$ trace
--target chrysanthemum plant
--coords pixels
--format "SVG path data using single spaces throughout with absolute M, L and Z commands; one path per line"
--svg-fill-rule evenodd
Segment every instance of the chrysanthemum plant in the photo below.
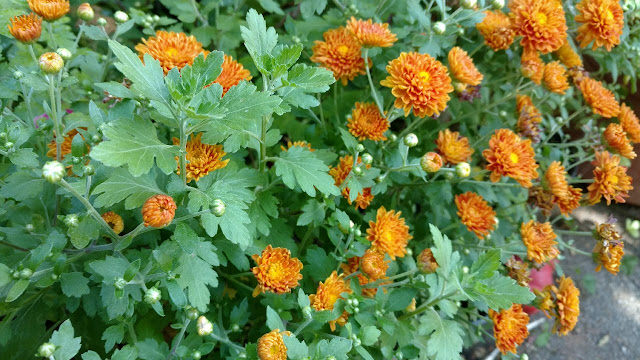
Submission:
M 2 114 L 0 118 L 0 351 L 6 358 L 94 359 L 458 359 L 464 348 L 493 337 L 498 353 L 515 354 L 533 326 L 527 313 L 536 307 L 553 320 L 552 331 L 566 336 L 578 323 L 580 291 L 571 278 L 563 277 L 544 288 L 529 288 L 530 270 L 552 265 L 562 274 L 560 259 L 570 251 L 594 258 L 594 269 L 618 273 L 625 248 L 613 222 L 598 224 L 587 252 L 572 245 L 571 213 L 580 205 L 623 202 L 633 184 L 624 167 L 636 155 L 631 144 L 640 141 L 640 124 L 632 108 L 621 104 L 599 75 L 588 74 L 576 45 L 592 47 L 591 56 L 605 52 L 615 59 L 621 37 L 638 35 L 637 18 L 613 0 L 583 0 L 576 6 L 552 0 L 474 1 L 351 1 L 259 1 L 262 12 L 225 2 L 161 1 L 166 13 L 152 14 L 148 5 L 113 13 L 114 23 L 85 3 L 70 11 L 68 0 L 31 0 L 18 4 L 3 0 Z M 625 33 L 625 15 L 636 24 Z M 593 161 L 593 170 L 576 170 Z

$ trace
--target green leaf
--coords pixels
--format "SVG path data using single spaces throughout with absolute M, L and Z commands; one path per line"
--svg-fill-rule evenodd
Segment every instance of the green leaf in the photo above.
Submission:
M 316 353 L 316 358 L 325 359 L 330 356 L 334 356 L 338 360 L 348 360 L 349 356 L 348 354 L 352 347 L 352 341 L 345 338 L 335 337 L 329 342 L 326 340 L 322 340 L 318 343 Z
M 0 287 L 2 287 L 7 284 L 11 282 L 12 278 L 11 274 L 10 273 L 10 268 L 5 265 L 6 264 L 0 263 Z
M 299 305 L 300 309 L 304 309 L 306 307 L 310 306 L 310 302 L 309 297 L 305 294 L 303 289 L 299 289 L 298 294 L 297 300 Z
M 330 275 L 333 270 L 335 270 L 332 259 L 327 255 L 324 249 L 317 247 L 309 247 L 307 252 L 306 260 L 309 264 L 304 266 L 304 270 L 307 270 L 311 277 L 315 280 L 319 281 L 323 281 Z
M 158 340 L 152 338 L 148 338 L 142 341 L 139 341 L 135 344 L 139 352 L 139 358 L 145 360 L 165 360 L 169 354 L 169 350 L 168 345 L 164 342 L 159 343 Z
M 330 70 L 316 66 L 311 66 L 304 64 L 297 64 L 291 68 L 286 77 L 286 85 L 289 86 L 302 89 L 305 92 L 322 93 L 329 90 L 329 86 L 335 82 L 333 74 Z
M 276 311 L 269 306 L 268 305 L 266 310 L 267 322 L 267 326 L 270 330 L 274 330 L 277 329 L 281 331 L 285 331 L 286 329 L 280 317 Z
M 480 256 L 473 264 L 470 272 L 472 276 L 479 280 L 487 279 L 493 276 L 494 272 L 500 267 L 501 249 L 494 249 L 486 252 Z
M 464 331 L 456 321 L 442 319 L 434 309 L 430 308 L 428 312 L 423 315 L 423 323 L 420 330 L 427 334 L 431 334 L 427 343 L 427 355 L 436 360 L 455 360 L 459 359 L 463 344 L 462 335 L 464 335 Z
M 155 172 L 152 170 L 148 173 L 137 178 L 133 176 L 125 169 L 117 168 L 107 180 L 95 187 L 91 195 L 98 195 L 94 201 L 94 206 L 100 208 L 108 208 L 115 204 L 125 200 L 125 209 L 134 209 L 139 207 L 150 197 L 156 194 L 164 194 L 157 186 L 155 180 Z
M 185 97 L 189 99 L 199 92 L 203 90 L 205 86 L 211 84 L 218 76 L 222 72 L 223 54 L 221 51 L 214 51 L 209 53 L 206 57 L 201 53 L 195 58 L 192 65 L 187 65 L 181 69 L 176 83 L 168 83 L 169 78 L 165 79 L 170 90 L 173 88 L 180 93 L 180 97 Z M 179 100 L 172 93 L 173 98 L 178 101 Z
M 363 345 L 367 346 L 371 346 L 375 344 L 381 334 L 381 331 L 374 326 L 366 326 L 361 329 L 361 333 L 360 338 L 362 342 Z
M 276 1 L 272 0 L 258 0 L 258 1 L 262 7 L 262 8 L 268 12 L 273 13 L 280 15 L 284 15 L 284 13 Z
M 406 287 L 396 289 L 391 292 L 385 305 L 385 310 L 393 312 L 394 311 L 398 311 L 406 309 L 409 305 L 418 292 L 417 289 Z
M 294 189 L 296 184 L 300 186 L 302 190 L 310 196 L 315 197 L 316 193 L 316 189 L 325 194 L 334 195 L 339 195 L 340 191 L 334 184 L 334 180 L 328 173 L 328 167 L 310 151 L 306 148 L 300 147 L 292 147 L 287 151 L 282 151 L 279 157 L 275 160 L 276 175 L 281 176 L 284 183 L 289 188 Z
M 80 222 L 77 226 L 69 228 L 67 233 L 70 238 L 71 243 L 78 249 L 82 249 L 86 247 L 92 239 L 96 239 L 99 235 L 99 230 L 100 228 L 98 222 L 91 217 L 87 215 Z
M 95 352 L 90 350 L 86 352 L 81 355 L 82 360 L 101 360 L 100 356 Z
M 536 297 L 528 288 L 518 285 L 514 279 L 495 273 L 494 276 L 481 282 L 473 282 L 470 287 L 466 287 L 465 290 L 468 294 L 478 300 L 483 301 L 492 309 L 497 311 L 511 307 L 513 303 L 522 304 L 528 304 Z
M 246 17 L 247 27 L 241 25 L 241 35 L 245 43 L 245 46 L 250 54 L 259 70 L 262 69 L 261 72 L 264 72 L 265 66 L 263 59 L 263 55 L 270 55 L 272 51 L 277 44 L 278 36 L 274 28 L 270 26 L 267 30 L 265 19 L 254 9 L 250 9 Z
M 444 237 L 436 226 L 429 224 L 430 230 L 434 241 L 435 247 L 431 248 L 434 256 L 439 266 L 437 271 L 446 278 L 448 277 L 450 273 L 457 263 L 459 259 L 459 252 L 452 252 L 452 246 L 451 242 L 446 235 Z
M 59 330 L 54 331 L 49 341 L 57 346 L 53 356 L 57 360 L 70 360 L 77 354 L 80 349 L 81 343 L 81 337 L 74 337 L 74 329 L 69 319 L 64 321 L 58 329 Z
M 91 293 L 88 284 L 89 280 L 83 276 L 83 273 L 79 272 L 73 272 L 69 273 L 64 273 L 60 275 L 60 281 L 62 290 L 65 295 L 69 297 L 79 297 Z
M 158 140 L 155 127 L 151 121 L 135 116 L 133 121 L 125 120 L 118 120 L 105 126 L 103 133 L 108 140 L 103 141 L 92 149 L 90 153 L 91 157 L 110 167 L 119 167 L 128 164 L 129 172 L 136 177 L 148 173 L 154 164 L 154 159 L 159 168 L 166 174 L 173 173 L 178 166 L 175 158 L 178 154 L 178 147 L 165 144 Z
M 131 345 L 127 345 L 123 347 L 123 348 L 115 350 L 113 355 L 110 360 L 137 360 L 138 358 L 138 350 L 134 347 Z
M 12 302 L 19 298 L 24 292 L 27 288 L 30 282 L 28 279 L 20 279 L 16 281 L 7 294 L 5 302 Z
M 101 27 L 96 26 L 92 25 L 80 25 L 80 28 L 84 35 L 89 38 L 93 40 L 105 41 L 109 40 L 109 38 L 107 34 L 103 31 Z
M 194 23 L 196 19 L 197 15 L 196 10 L 190 0 L 160 0 L 161 3 L 168 8 L 170 13 L 176 16 L 181 21 L 185 23 Z
M 33 151 L 33 149 L 29 148 L 21 148 L 9 154 L 9 158 L 12 163 L 19 167 L 34 168 L 39 166 L 38 156 Z
M 249 225 L 252 229 L 252 232 L 255 236 L 256 230 L 265 236 L 269 235 L 272 224 L 270 218 L 278 218 L 278 199 L 269 192 L 259 192 L 255 201 L 249 206 L 249 216 L 251 221 Z
M 110 326 L 104 332 L 101 339 L 105 341 L 105 352 L 110 352 L 116 344 L 120 344 L 124 337 L 125 331 L 125 327 L 123 323 L 118 324 Z
M 314 226 L 317 226 L 321 224 L 325 217 L 325 213 L 326 209 L 324 204 L 319 202 L 314 199 L 309 199 L 302 208 L 303 213 L 299 217 L 297 221 L 297 226 L 304 226 L 309 224 L 313 222 Z
M 290 336 L 286 335 L 282 337 L 287 350 L 287 355 L 289 359 L 294 360 L 300 360 L 307 359 L 309 351 L 308 347 L 304 341 L 300 341 L 294 336 Z
M 42 191 L 45 180 L 39 177 L 33 176 L 30 172 L 24 171 L 19 171 L 11 174 L 4 179 L 5 184 L 0 188 L 0 197 L 12 198 L 18 201 L 22 201 L 26 199 L 38 196 Z
M 104 91 L 108 91 L 109 95 L 121 98 L 128 98 L 132 99 L 136 97 L 135 93 L 133 93 L 130 89 L 126 87 L 121 83 L 113 81 L 108 82 L 98 83 L 94 84 L 100 88 Z

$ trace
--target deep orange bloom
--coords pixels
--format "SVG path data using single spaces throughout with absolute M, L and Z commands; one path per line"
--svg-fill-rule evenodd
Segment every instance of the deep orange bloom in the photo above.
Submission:
M 556 297 L 556 303 L 554 316 L 557 317 L 553 328 L 553 332 L 559 335 L 567 335 L 576 325 L 580 313 L 579 300 L 580 291 L 574 284 L 572 279 L 563 276 L 560 280 L 560 284 L 558 288 L 554 287 L 552 288 Z
M 223 145 L 215 145 L 203 144 L 201 141 L 202 132 L 190 138 L 186 145 L 187 154 L 186 156 L 187 162 L 186 166 L 187 178 L 187 182 L 194 180 L 198 181 L 201 178 L 211 172 L 225 167 L 229 161 L 229 159 L 223 160 L 221 159 L 227 154 L 223 150 Z M 179 145 L 181 141 L 177 138 L 173 138 L 174 145 Z M 177 174 L 180 174 L 180 165 L 178 165 Z M 176 160 L 179 164 L 179 159 L 177 156 Z
M 290 336 L 292 334 L 288 331 L 279 332 L 281 331 L 279 329 L 275 329 L 270 332 L 265 334 L 258 339 L 257 348 L 258 356 L 260 360 L 287 360 L 287 348 L 283 340 L 283 334 Z
M 623 33 L 624 21 L 624 14 L 618 0 L 583 0 L 575 6 L 578 13 L 575 17 L 575 21 L 583 24 L 578 29 L 578 35 L 576 40 L 580 42 L 580 46 L 583 48 L 593 42 L 592 49 L 594 50 L 603 45 L 609 52 L 613 46 L 620 44 L 620 37 Z
M 521 58 L 521 71 L 524 76 L 532 80 L 535 84 L 540 85 L 544 74 L 544 64 L 541 59 L 537 50 L 530 48 L 524 48 Z
M 429 55 L 412 52 L 407 53 L 403 52 L 399 57 L 391 61 L 386 68 L 389 74 L 386 79 L 379 83 L 384 86 L 391 88 L 391 92 L 396 98 L 394 106 L 403 110 L 407 117 L 413 108 L 414 116 L 421 117 L 437 115 L 445 109 L 450 98 L 448 94 L 453 91 L 451 79 L 448 75 L 446 67 Z
M 489 309 L 489 316 L 493 322 L 493 330 L 497 348 L 503 355 L 508 352 L 517 353 L 517 347 L 522 344 L 529 334 L 527 327 L 529 321 L 529 317 L 520 304 L 514 304 L 508 309 L 502 309 L 499 313 Z
M 476 234 L 481 239 L 488 235 L 495 228 L 496 222 L 496 213 L 480 195 L 472 192 L 466 192 L 466 193 L 455 196 L 455 202 L 458 210 L 457 213 L 460 218 L 462 223 L 466 226 L 468 230 Z
M 373 23 L 371 19 L 366 20 L 357 20 L 352 16 L 350 20 L 347 23 L 346 29 L 351 32 L 362 46 L 369 47 L 390 47 L 397 41 L 397 37 L 388 28 L 389 24 L 385 23 Z
M 269 244 L 262 252 L 260 256 L 256 254 L 251 257 L 256 262 L 256 266 L 251 269 L 255 276 L 258 283 L 253 293 L 254 298 L 261 293 L 269 291 L 278 294 L 289 293 L 291 290 L 299 285 L 299 281 L 304 276 L 300 273 L 303 267 L 302 262 L 297 258 L 292 258 L 289 250 L 285 248 L 274 248 Z
M 453 76 L 458 82 L 469 85 L 479 85 L 483 79 L 483 75 L 476 68 L 471 57 L 462 49 L 456 46 L 451 49 L 448 54 L 448 59 L 449 67 Z
M 525 95 L 517 95 L 516 100 L 516 107 L 518 115 L 517 127 L 519 134 L 519 136 L 528 138 L 532 140 L 532 142 L 536 143 L 540 141 L 540 124 L 542 120 L 542 117 L 539 111 L 535 106 L 529 96 Z
M 377 141 L 386 140 L 384 133 L 389 127 L 389 123 L 386 117 L 383 117 L 375 103 L 364 103 L 356 102 L 355 107 L 352 111 L 352 115 L 348 119 L 347 127 L 349 128 L 350 133 L 362 141 L 366 139 Z
M 611 242 L 603 243 L 603 241 L 599 241 L 593 251 L 594 256 L 597 266 L 594 271 L 599 272 L 604 267 L 609 272 L 616 276 L 620 269 L 621 260 L 624 254 L 624 243 L 621 241 L 616 241 L 614 245 Z
M 569 87 L 566 69 L 557 61 L 553 61 L 546 64 L 544 68 L 544 73 L 543 77 L 545 85 L 549 91 L 560 94 L 564 94 Z
M 583 65 L 582 61 L 579 55 L 575 52 L 571 46 L 568 41 L 565 41 L 563 45 L 559 49 L 555 51 L 555 54 L 558 58 L 560 62 L 568 68 L 578 67 L 582 67 Z
M 485 167 L 493 173 L 489 176 L 493 182 L 499 181 L 502 176 L 508 176 L 514 179 L 524 187 L 531 187 L 531 180 L 538 177 L 537 168 L 538 166 L 535 161 L 535 154 L 531 144 L 531 140 L 522 140 L 514 133 L 508 129 L 498 129 L 489 141 L 489 149 L 483 150 L 483 155 L 489 164 Z
M 372 243 L 371 248 L 376 251 L 388 254 L 393 261 L 398 257 L 405 257 L 407 242 L 413 238 L 409 233 L 409 228 L 405 223 L 405 219 L 401 217 L 402 212 L 397 212 L 393 210 L 387 211 L 383 205 L 377 210 L 376 217 L 376 221 L 370 221 L 367 231 L 367 239 Z
M 582 189 L 571 186 L 568 186 L 567 191 L 568 189 L 567 195 L 563 197 L 558 197 L 554 196 L 553 201 L 558 205 L 560 212 L 564 215 L 568 215 L 572 213 L 575 209 L 579 207 L 582 196 Z
M 338 275 L 336 271 L 333 271 L 329 277 L 324 282 L 320 282 L 317 289 L 316 294 L 309 295 L 310 304 L 316 311 L 333 310 L 336 300 L 343 298 L 341 294 L 346 293 L 350 294 L 352 291 L 349 286 L 349 282 L 344 280 L 344 274 Z M 343 326 L 346 322 L 348 315 L 343 313 L 341 317 L 333 321 L 329 322 L 332 331 L 336 330 L 336 324 Z
M 587 77 L 581 80 L 578 85 L 586 102 L 591 106 L 593 112 L 607 118 L 616 117 L 620 111 L 620 107 L 613 93 L 604 87 L 601 82 Z
M 437 269 L 439 265 L 436 260 L 431 249 L 426 247 L 423 251 L 421 251 L 416 260 L 417 268 L 422 272 L 427 274 L 434 273 Z
M 553 195 L 559 197 L 564 197 L 568 195 L 568 188 L 569 186 L 566 177 L 567 173 L 563 165 L 558 161 L 553 161 L 549 166 L 545 174 L 545 178 L 550 189 Z
M 70 8 L 69 0 L 28 0 L 29 8 L 35 13 L 47 21 L 52 22 L 62 17 L 67 14 Z
M 547 262 L 556 258 L 559 254 L 557 247 L 556 249 L 557 242 L 555 241 L 556 235 L 553 231 L 551 224 L 549 222 L 541 223 L 531 220 L 526 223 L 522 223 L 520 232 L 523 242 L 527 248 L 527 258 L 534 261 L 539 264 Z
M 38 40 L 41 34 L 42 26 L 42 18 L 38 17 L 35 13 L 31 13 L 28 15 L 17 16 L 10 19 L 10 24 L 7 25 L 9 31 L 14 38 L 22 43 L 28 44 Z
M 252 79 L 252 77 L 249 71 L 243 67 L 243 65 L 234 60 L 231 56 L 224 54 L 224 59 L 222 65 L 222 71 L 214 81 L 210 84 L 204 87 L 207 87 L 214 83 L 220 84 L 223 89 L 223 97 L 229 89 L 234 86 L 239 84 L 242 81 L 248 81 Z
M 376 280 L 384 278 L 389 267 L 389 261 L 384 261 L 384 254 L 373 250 L 369 248 L 361 258 L 362 267 L 362 271 L 372 280 Z
M 308 143 L 305 141 L 293 141 L 295 142 L 288 141 L 287 143 L 287 147 L 282 146 L 280 147 L 282 151 L 288 151 L 289 148 L 294 147 L 305 147 L 309 149 L 309 151 L 313 152 L 316 150 L 312 148 L 310 143 Z
M 187 65 L 191 65 L 196 57 L 201 53 L 208 54 L 208 51 L 204 50 L 201 43 L 197 41 L 194 36 L 188 36 L 184 33 L 167 32 L 162 30 L 156 31 L 156 36 L 146 39 L 142 39 L 142 43 L 136 44 L 135 49 L 139 54 L 140 59 L 144 61 L 144 54 L 148 54 L 160 62 L 160 66 L 163 68 L 165 75 L 172 69 L 176 67 L 180 69 Z
M 116 234 L 120 234 L 124 229 L 124 223 L 122 217 L 116 213 L 112 211 L 104 212 L 101 216 L 104 221 L 111 227 Z
M 612 199 L 619 203 L 625 203 L 624 198 L 629 196 L 627 192 L 633 189 L 631 177 L 627 175 L 627 168 L 619 165 L 620 159 L 617 155 L 613 155 L 606 151 L 601 152 L 596 152 L 595 159 L 592 163 L 595 168 L 593 172 L 594 182 L 588 186 L 589 196 L 589 202 L 592 204 L 598 203 L 604 195 L 608 205 L 610 205 Z
M 610 147 L 616 150 L 621 155 L 629 159 L 634 159 L 636 155 L 626 133 L 621 125 L 616 123 L 610 123 L 605 130 L 603 134 L 606 140 Z
M 476 27 L 485 39 L 485 44 L 495 51 L 504 50 L 508 49 L 513 42 L 514 41 L 515 33 L 511 25 L 509 17 L 500 10 L 494 11 L 484 11 L 485 16 L 481 22 L 476 24 Z
M 457 164 L 463 162 L 468 161 L 469 157 L 474 153 L 474 149 L 469 145 L 468 138 L 460 136 L 458 132 L 452 132 L 448 129 L 439 132 L 436 144 L 439 152 L 444 157 L 446 161 L 452 164 Z
M 160 228 L 165 226 L 171 223 L 175 215 L 175 211 L 177 207 L 172 197 L 167 195 L 162 195 L 155 195 L 146 200 L 142 208 L 142 214 L 144 226 L 150 226 Z
M 63 141 L 61 145 L 61 159 L 64 159 L 66 155 L 71 154 L 72 150 L 72 143 L 73 139 L 78 133 L 78 129 L 73 129 L 68 132 Z M 52 158 L 56 158 L 57 152 L 55 136 L 54 133 L 54 137 L 49 144 L 47 144 L 48 149 L 47 156 Z M 87 150 L 89 150 L 89 146 L 87 144 Z M 85 130 L 87 128 L 82 128 Z M 80 136 L 84 139 L 82 135 Z
M 350 31 L 343 27 L 326 31 L 323 35 L 324 41 L 316 41 L 312 49 L 313 53 L 311 60 L 332 71 L 335 79 L 341 81 L 343 85 L 352 80 L 357 76 L 365 74 L 365 62 L 361 55 L 361 46 L 356 38 L 352 35 Z
M 340 187 L 351 171 L 353 166 L 353 156 L 349 155 L 339 158 L 339 164 L 329 170 L 329 174 L 334 178 L 335 186 Z M 371 188 L 364 188 L 362 193 L 358 194 L 355 200 L 356 208 L 366 209 L 374 198 L 371 192 Z M 343 197 L 347 199 L 350 205 L 352 202 L 350 199 L 350 189 L 346 186 L 342 191 Z M 362 162 L 358 157 L 358 165 Z
M 632 142 L 636 143 L 640 142 L 640 121 L 632 109 L 623 103 L 620 108 L 620 112 L 618 116 L 620 123 Z
M 523 36 L 521 42 L 522 48 L 532 48 L 545 54 L 556 50 L 561 47 L 565 41 L 567 36 L 566 32 L 567 28 L 564 11 L 561 2 L 556 0 L 512 0 L 509 4 L 510 13 L 509 14 L 513 28 L 517 35 Z

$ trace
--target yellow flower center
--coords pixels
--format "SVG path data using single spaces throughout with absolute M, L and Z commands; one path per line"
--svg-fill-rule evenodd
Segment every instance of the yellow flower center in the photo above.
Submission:
M 513 153 L 510 154 L 510 159 L 512 163 L 517 164 L 519 162 L 519 158 L 517 154 Z
M 178 50 L 176 48 L 172 47 L 170 47 L 164 52 L 169 56 L 174 56 L 178 54 Z
M 278 355 L 279 353 L 279 346 L 278 348 L 277 344 L 273 344 L 275 345 L 271 346 L 270 350 L 270 354 L 273 355 Z
M 425 83 L 429 82 L 430 78 L 431 78 L 431 74 L 430 73 L 425 71 L 422 71 L 418 74 L 422 81 Z
M 340 54 L 340 55 L 345 56 L 349 50 L 349 48 L 345 45 L 340 45 L 337 50 Z
M 540 12 L 538 13 L 537 13 L 536 17 L 539 24 L 544 25 L 547 23 L 547 18 L 546 14 Z
M 275 263 L 270 266 L 268 271 L 268 275 L 271 280 L 275 281 L 279 281 L 283 279 L 285 274 L 285 272 L 283 266 L 279 263 Z
M 608 10 L 607 8 L 605 17 L 607 21 L 612 21 L 614 18 L 612 11 L 609 8 Z
M 619 179 L 618 176 L 614 175 L 612 175 L 610 181 L 611 179 L 611 183 L 616 184 L 618 184 Z

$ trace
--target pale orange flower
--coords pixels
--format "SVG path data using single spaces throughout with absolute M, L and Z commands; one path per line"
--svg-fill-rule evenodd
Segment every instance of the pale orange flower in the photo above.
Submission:
M 560 280 L 560 284 L 558 288 L 554 287 L 552 288 L 556 297 L 556 303 L 554 316 L 557 317 L 553 328 L 553 332 L 559 335 L 567 335 L 576 325 L 580 313 L 579 300 L 580 291 L 574 284 L 572 279 L 563 276 Z
M 384 133 L 389 127 L 389 123 L 386 117 L 383 117 L 375 103 L 364 103 L 356 102 L 350 118 L 349 116 L 347 126 L 351 134 L 358 138 L 361 141 L 367 139 L 375 141 L 383 141 L 387 139 L 384 135 Z
M 288 141 L 287 143 L 287 147 L 285 147 L 281 145 L 280 147 L 282 151 L 287 151 L 292 147 L 303 147 L 301 148 L 307 147 L 310 152 L 314 152 L 316 150 L 311 147 L 311 144 L 306 142 L 307 141 L 293 141 L 295 142 Z
M 617 151 L 621 155 L 629 159 L 634 159 L 636 155 L 626 133 L 621 125 L 616 123 L 610 123 L 604 131 L 603 135 L 607 142 L 609 146 Z
M 535 84 L 540 85 L 544 74 L 544 64 L 540 58 L 538 51 L 534 49 L 530 48 L 524 48 L 521 58 L 521 71 L 524 76 L 532 80 Z
M 376 280 L 384 278 L 389 267 L 389 261 L 384 261 L 384 253 L 368 249 L 362 257 L 361 260 L 363 273 L 367 275 L 371 280 Z
M 568 188 L 569 186 L 566 177 L 567 174 L 565 169 L 561 162 L 557 161 L 553 161 L 549 166 L 545 174 L 545 178 L 550 189 L 553 195 L 559 197 L 564 197 L 568 195 Z
M 38 17 L 35 13 L 31 13 L 28 15 L 17 16 L 10 19 L 10 24 L 7 26 L 10 33 L 14 38 L 22 43 L 29 44 L 39 39 L 41 34 L 42 26 L 42 18 Z
M 303 267 L 302 262 L 297 258 L 292 258 L 291 253 L 288 249 L 279 247 L 273 248 L 270 244 L 262 251 L 261 255 L 253 255 L 252 259 L 256 262 L 256 266 L 251 269 L 256 278 L 258 284 L 254 290 L 253 295 L 255 297 L 259 294 L 269 291 L 278 294 L 282 294 L 291 292 L 291 290 L 299 285 L 299 281 L 304 276 L 300 273 Z
M 575 209 L 579 207 L 582 196 L 582 189 L 571 186 L 568 186 L 567 191 L 568 189 L 567 195 L 562 197 L 558 197 L 554 196 L 553 201 L 558 205 L 560 212 L 564 215 L 568 215 L 572 213 Z
M 248 81 L 252 79 L 252 77 L 249 71 L 243 67 L 243 65 L 234 60 L 231 56 L 224 54 L 224 59 L 222 64 L 222 68 L 221 72 L 218 76 L 212 83 L 205 86 L 207 87 L 214 83 L 220 84 L 223 89 L 223 97 L 228 90 L 232 87 L 238 85 L 242 81 Z
M 52 22 L 59 19 L 67 14 L 70 8 L 70 4 L 68 0 L 28 0 L 29 8 L 35 13 L 49 22 Z
M 568 41 L 565 41 L 563 45 L 559 49 L 555 51 L 555 55 L 558 57 L 559 61 L 563 64 L 568 68 L 578 67 L 582 67 L 583 65 L 582 61 L 580 57 L 574 50 L 571 46 Z
M 489 316 L 493 322 L 493 331 L 497 348 L 503 355 L 508 352 L 517 353 L 517 347 L 522 344 L 529 334 L 527 327 L 529 321 L 529 317 L 520 304 L 514 304 L 508 309 L 504 309 L 498 312 L 489 309 Z
M 111 227 L 116 234 L 120 234 L 124 229 L 124 223 L 122 217 L 116 213 L 112 211 L 104 212 L 101 216 L 104 221 Z
M 316 311 L 333 310 L 335 304 L 338 299 L 343 299 L 342 294 L 346 293 L 350 294 L 352 291 L 349 286 L 349 282 L 344 280 L 344 275 L 337 275 L 337 271 L 333 271 L 329 277 L 324 282 L 320 282 L 317 289 L 316 294 L 309 295 L 310 304 Z M 341 317 L 335 320 L 329 322 L 331 330 L 335 332 L 336 324 L 343 326 L 346 322 L 348 315 L 349 314 L 343 313 Z
M 408 116 L 412 109 L 415 117 L 421 117 L 437 115 L 445 109 L 450 98 L 448 94 L 453 91 L 451 79 L 448 75 L 446 67 L 429 55 L 412 52 L 407 53 L 403 52 L 399 57 L 391 61 L 386 68 L 389 74 L 386 79 L 379 83 L 384 86 L 390 88 L 395 98 L 394 107 L 404 110 L 404 115 Z
M 385 23 L 373 23 L 371 19 L 366 20 L 357 20 L 352 16 L 350 20 L 347 21 L 346 29 L 351 32 L 362 46 L 369 47 L 390 47 L 397 41 L 397 37 L 388 28 L 389 24 Z
M 603 241 L 599 241 L 593 251 L 593 257 L 597 265 L 594 271 L 599 272 L 604 267 L 608 272 L 614 275 L 617 275 L 620 269 L 621 260 L 624 254 L 624 242 L 620 241 L 616 241 L 613 245 L 610 241 L 603 245 Z
M 290 336 L 292 334 L 288 331 L 281 332 L 279 329 L 275 329 L 265 334 L 258 339 L 257 348 L 258 356 L 260 360 L 287 360 L 287 348 L 283 340 L 283 334 Z
M 543 313 L 547 318 L 551 318 L 554 312 L 555 308 L 555 304 L 551 294 L 552 286 L 547 286 L 542 290 L 533 289 L 533 291 L 537 298 L 536 297 L 535 303 L 537 303 L 537 306 Z
M 339 158 L 339 164 L 329 170 L 329 174 L 334 178 L 335 186 L 340 187 L 351 171 L 353 166 L 353 156 L 349 155 Z M 362 193 L 358 194 L 355 200 L 356 208 L 366 209 L 374 198 L 371 192 L 371 188 L 364 188 Z M 342 194 L 344 198 L 348 200 L 349 204 L 351 204 L 350 195 L 350 189 L 347 187 L 343 187 Z M 362 162 L 360 158 L 358 158 L 358 165 Z
M 509 14 L 515 34 L 522 36 L 521 44 L 523 48 L 532 48 L 544 54 L 554 51 L 561 47 L 567 36 L 566 32 L 567 28 L 564 11 L 561 2 L 556 0 L 511 0 L 509 4 L 510 13 Z
M 356 38 L 352 35 L 350 31 L 343 27 L 326 31 L 323 35 L 324 41 L 316 41 L 312 49 L 313 54 L 310 60 L 327 69 L 332 71 L 335 79 L 341 81 L 343 85 L 352 80 L 357 76 L 365 74 L 365 62 L 361 55 L 361 46 Z
M 455 202 L 458 210 L 457 214 L 460 218 L 462 223 L 466 226 L 469 231 L 472 232 L 481 239 L 488 235 L 496 227 L 496 213 L 480 195 L 472 192 L 466 192 L 466 193 L 455 196 Z
M 564 94 L 569 87 L 566 69 L 557 61 L 553 61 L 546 64 L 544 68 L 544 73 L 543 77 L 545 85 L 549 91 L 560 94 Z
M 170 224 L 174 218 L 177 207 L 172 197 L 166 195 L 162 195 L 155 195 L 146 200 L 142 208 L 142 214 L 144 226 L 150 226 L 160 228 Z
M 393 210 L 387 211 L 383 205 L 377 210 L 376 217 L 376 221 L 370 221 L 367 231 L 367 240 L 371 241 L 371 246 L 373 250 L 385 253 L 394 261 L 397 257 L 405 257 L 407 242 L 413 238 L 409 233 L 409 228 L 405 223 L 405 219 L 401 217 L 402 212 L 397 212 Z
M 489 149 L 483 150 L 483 155 L 488 162 L 486 169 L 492 171 L 490 177 L 493 182 L 499 181 L 502 176 L 508 176 L 514 179 L 521 185 L 528 188 L 532 185 L 531 180 L 538 177 L 537 168 L 538 166 L 535 161 L 535 155 L 530 139 L 522 140 L 514 133 L 508 129 L 498 129 L 489 141 Z
M 196 135 L 192 135 L 186 146 L 187 153 L 186 157 L 187 161 L 186 167 L 187 177 L 187 182 L 194 180 L 198 180 L 211 172 L 225 167 L 230 159 L 221 160 L 227 154 L 223 150 L 222 145 L 215 145 L 203 144 L 201 141 L 202 132 Z M 173 138 L 174 145 L 180 145 L 179 138 Z M 178 165 L 177 174 L 180 174 L 180 165 Z M 180 162 L 177 156 L 176 161 Z
M 439 265 L 436 260 L 431 249 L 426 247 L 423 251 L 421 251 L 416 260 L 416 264 L 418 269 L 422 272 L 426 274 L 434 273 L 437 269 Z
M 158 30 L 155 37 L 150 37 L 147 39 L 142 39 L 142 43 L 136 44 L 135 49 L 139 54 L 140 59 L 144 61 L 144 54 L 148 54 L 160 62 L 160 66 L 163 68 L 165 75 L 172 69 L 176 67 L 180 69 L 187 65 L 191 65 L 196 57 L 202 52 L 206 56 L 209 52 L 203 49 L 202 44 L 196 40 L 195 36 L 189 36 L 184 33 L 166 32 L 168 31 Z
M 551 224 L 549 222 L 541 223 L 531 220 L 526 223 L 522 223 L 520 232 L 523 242 L 527 248 L 527 258 L 534 261 L 539 264 L 547 262 L 556 258 L 559 254 L 557 247 L 556 249 L 557 242 L 555 241 L 556 235 L 553 231 Z
M 476 24 L 476 27 L 485 39 L 485 44 L 495 51 L 504 50 L 508 49 L 514 40 L 515 32 L 511 26 L 511 22 L 508 16 L 499 10 L 494 11 L 484 11 L 485 16 L 481 22 Z
M 593 42 L 592 51 L 603 45 L 609 51 L 615 46 L 620 43 L 620 37 L 623 33 L 624 21 L 624 16 L 623 11 L 618 0 L 583 0 L 575 6 L 578 13 L 575 17 L 575 21 L 583 24 L 578 29 L 578 35 L 576 40 L 580 42 L 580 46 L 584 48 Z
M 468 138 L 462 136 L 457 132 L 452 132 L 448 129 L 439 132 L 438 137 L 436 140 L 436 144 L 439 151 L 446 161 L 452 164 L 456 164 L 468 161 L 470 157 L 474 153 L 474 149 L 469 145 Z
M 632 142 L 636 143 L 640 143 L 640 121 L 632 109 L 623 103 L 620 108 L 620 112 L 618 116 L 620 123 Z
M 458 82 L 469 85 L 479 85 L 483 79 L 483 75 L 476 68 L 471 57 L 464 50 L 459 47 L 453 47 L 448 54 L 448 59 L 449 67 L 453 76 Z
M 519 133 L 519 136 L 528 138 L 532 140 L 532 142 L 537 143 L 540 141 L 540 124 L 542 120 L 542 117 L 539 111 L 535 106 L 529 96 L 525 95 L 517 95 L 516 100 L 516 107 L 518 114 L 517 128 Z
M 594 182 L 588 186 L 590 204 L 598 203 L 604 195 L 608 206 L 614 200 L 619 203 L 625 203 L 624 198 L 629 196 L 627 192 L 633 189 L 631 177 L 627 175 L 627 168 L 619 165 L 620 159 L 617 155 L 613 155 L 606 151 L 601 152 L 596 152 L 595 159 L 592 163 L 595 168 L 593 172 Z
M 593 112 L 607 118 L 616 117 L 620 111 L 620 107 L 613 93 L 604 87 L 601 82 L 587 77 L 581 80 L 578 85 L 586 102 L 591 106 Z

